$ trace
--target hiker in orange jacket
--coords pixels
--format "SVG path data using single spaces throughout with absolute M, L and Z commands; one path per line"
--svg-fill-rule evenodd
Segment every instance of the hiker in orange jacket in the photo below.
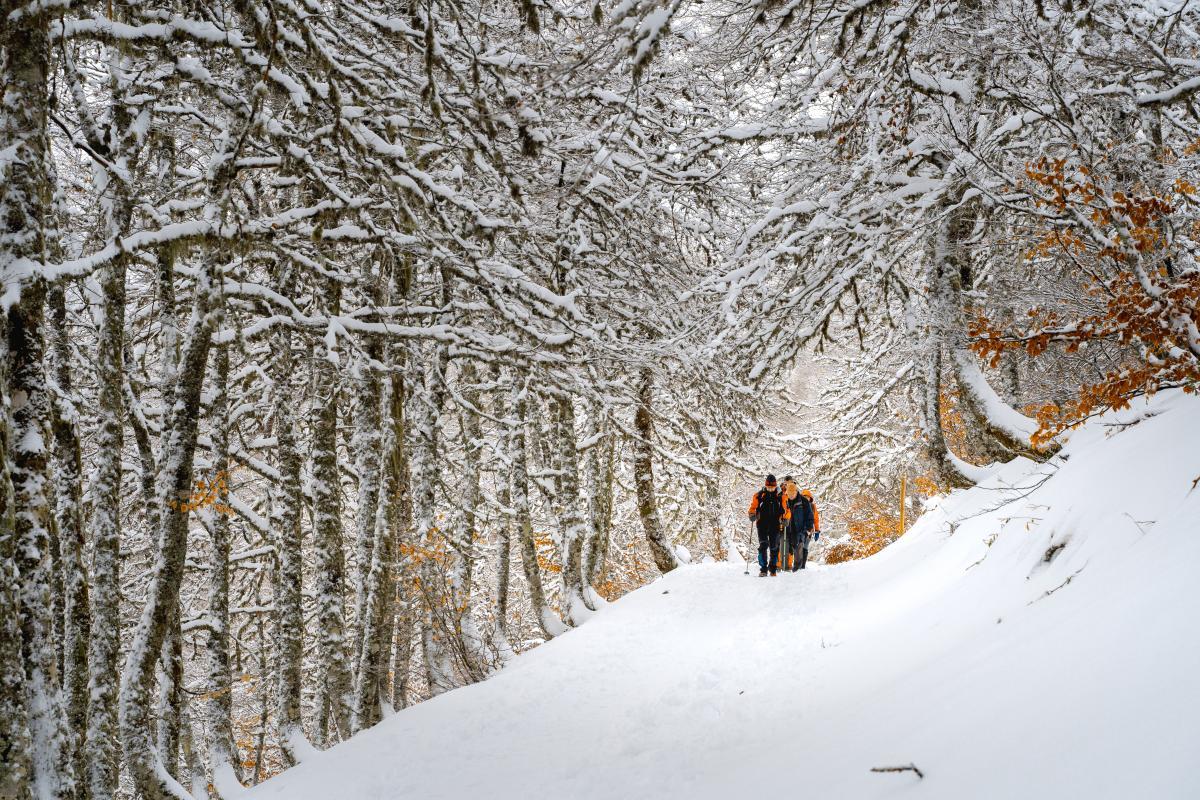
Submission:
M 798 493 L 796 500 L 792 505 L 791 526 L 796 532 L 796 540 L 799 548 L 793 570 L 805 569 L 809 550 L 810 542 L 819 539 L 820 531 L 820 517 L 811 490 L 805 489 Z
M 760 568 L 759 577 L 776 576 L 777 572 L 780 535 L 787 520 L 790 516 L 774 475 L 767 474 L 763 488 L 753 496 L 748 511 L 749 518 L 756 524 L 759 542 L 758 557 Z
M 785 535 L 781 547 L 780 567 L 785 571 L 796 571 L 800 558 L 800 521 L 804 510 L 803 506 L 804 502 L 798 486 L 791 475 L 786 475 L 783 480 L 782 489 L 786 511 Z

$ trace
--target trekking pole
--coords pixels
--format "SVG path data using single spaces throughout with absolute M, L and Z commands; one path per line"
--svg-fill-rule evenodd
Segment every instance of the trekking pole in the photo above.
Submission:
M 744 574 L 749 575 L 749 571 L 750 555 L 752 547 L 754 524 L 753 520 L 751 520 L 750 535 L 748 535 L 746 565 Z

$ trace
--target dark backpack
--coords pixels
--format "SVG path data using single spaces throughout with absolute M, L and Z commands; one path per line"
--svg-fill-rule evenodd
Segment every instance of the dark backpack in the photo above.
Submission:
M 798 494 L 793 502 L 791 507 L 793 524 L 798 526 L 801 531 L 806 531 L 811 530 L 814 526 L 814 519 L 813 504 L 811 500 L 802 494 Z
M 778 521 L 783 515 L 784 511 L 783 507 L 782 496 L 780 492 L 769 492 L 764 489 L 759 492 L 758 497 L 757 513 L 759 521 Z

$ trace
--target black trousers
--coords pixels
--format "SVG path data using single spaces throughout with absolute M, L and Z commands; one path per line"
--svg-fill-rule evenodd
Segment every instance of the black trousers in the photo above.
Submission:
M 798 563 L 799 561 L 799 552 L 802 545 L 800 542 L 802 538 L 798 527 L 794 525 L 789 524 L 786 530 L 787 547 L 788 552 L 792 554 Z
M 771 573 L 776 573 L 776 563 L 778 559 L 780 538 L 780 526 L 778 522 L 764 524 L 760 522 L 757 528 L 759 543 L 759 554 L 758 558 L 761 569 L 767 570 Z
M 811 541 L 812 531 L 808 530 L 799 535 L 799 539 L 800 549 L 797 555 L 797 568 L 801 569 L 805 568 L 809 550 L 809 546 Z

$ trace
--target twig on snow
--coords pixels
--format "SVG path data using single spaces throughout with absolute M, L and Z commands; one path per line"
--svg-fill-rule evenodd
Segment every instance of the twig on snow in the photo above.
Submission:
M 1083 571 L 1087 564 L 1085 564 L 1069 576 L 1059 585 L 1051 589 L 1046 591 L 1040 596 L 1028 602 L 1026 606 L 1030 606 L 1034 603 L 1051 595 L 1061 589 L 1070 584 L 1075 577 Z
M 921 770 L 911 763 L 905 766 L 883 767 L 875 767 L 871 768 L 871 772 L 882 773 L 894 773 L 912 771 L 922 780 L 924 776 Z

